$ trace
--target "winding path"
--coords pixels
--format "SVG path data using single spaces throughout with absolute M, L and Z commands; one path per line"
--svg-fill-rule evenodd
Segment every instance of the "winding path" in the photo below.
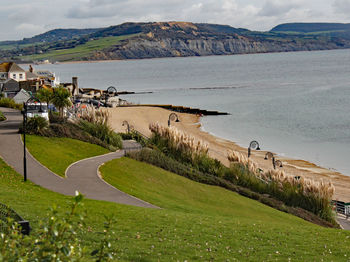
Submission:
M 124 151 L 119 151 L 78 161 L 69 166 L 66 171 L 66 179 L 55 174 L 41 164 L 27 151 L 27 177 L 34 183 L 50 190 L 66 195 L 73 196 L 77 190 L 87 197 L 91 199 L 108 201 L 117 203 L 149 208 L 158 208 L 158 207 L 129 195 L 121 191 L 110 185 L 100 178 L 98 171 L 99 166 L 108 161 L 124 156 Z M 23 144 L 18 133 L 18 128 L 22 121 L 22 114 L 17 110 L 6 108 L 0 108 L 6 117 L 6 121 L 0 122 L 0 156 L 4 161 L 15 169 L 19 173 L 23 175 Z M 123 146 L 127 150 L 135 147 L 135 144 L 128 142 L 123 142 Z

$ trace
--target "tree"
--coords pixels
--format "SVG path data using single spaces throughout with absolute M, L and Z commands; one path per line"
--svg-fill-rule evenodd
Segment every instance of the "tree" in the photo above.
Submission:
M 36 94 L 37 98 L 42 102 L 48 103 L 47 104 L 48 108 L 49 107 L 49 103 L 50 103 L 53 97 L 53 91 L 50 89 L 45 89 L 43 88 L 39 90 Z
M 70 97 L 71 95 L 69 90 L 62 87 L 57 87 L 59 88 L 55 88 L 53 92 L 52 103 L 59 109 L 59 113 L 60 117 L 63 117 L 63 112 L 64 108 L 70 106 L 71 104 Z

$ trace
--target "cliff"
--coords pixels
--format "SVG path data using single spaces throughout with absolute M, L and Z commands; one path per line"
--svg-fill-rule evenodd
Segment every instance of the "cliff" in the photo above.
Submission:
M 125 23 L 120 25 L 97 29 L 80 30 L 76 31 L 72 30 L 56 30 L 11 44 L 7 42 L 0 43 L 0 58 L 31 60 L 49 59 L 53 61 L 94 60 L 129 59 L 192 56 L 225 55 L 255 53 L 300 51 L 323 50 L 346 48 L 350 48 L 350 35 L 348 30 L 337 30 L 344 25 L 314 24 L 291 24 L 281 25 L 268 32 L 257 32 L 225 25 L 182 22 L 156 22 L 154 23 Z M 317 31 L 317 33 L 309 33 L 310 30 L 322 30 L 326 28 L 337 28 L 334 32 Z M 286 32 L 279 30 L 291 30 L 308 31 L 306 32 Z

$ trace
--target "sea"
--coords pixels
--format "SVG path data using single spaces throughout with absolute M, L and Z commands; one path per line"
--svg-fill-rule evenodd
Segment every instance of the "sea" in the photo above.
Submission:
M 231 113 L 224 116 L 206 116 L 201 118 L 202 129 L 219 137 L 233 141 L 244 147 L 248 147 L 250 141 L 255 140 L 259 142 L 261 149 L 297 159 L 303 159 L 350 176 L 350 50 L 333 50 L 329 51 L 297 52 L 196 57 L 129 60 L 87 63 L 66 63 L 34 66 L 39 69 L 47 69 L 55 72 L 62 82 L 71 82 L 73 75 L 78 77 L 79 87 L 103 89 L 113 86 L 119 91 L 133 91 L 141 94 L 123 95 L 122 99 L 141 104 L 172 104 Z

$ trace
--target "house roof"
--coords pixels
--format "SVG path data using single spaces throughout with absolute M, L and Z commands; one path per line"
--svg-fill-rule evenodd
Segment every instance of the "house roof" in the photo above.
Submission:
M 25 72 L 25 70 L 24 70 L 15 63 L 12 62 L 10 63 L 11 65 L 9 69 L 9 72 L 16 72 L 20 71 L 21 72 Z
M 0 72 L 9 72 L 10 66 L 11 66 L 9 62 L 3 62 L 5 63 L 1 63 L 0 66 Z
M 27 79 L 37 79 L 40 77 L 34 73 L 33 73 L 29 71 L 26 72 Z
M 25 70 L 24 70 L 15 63 L 13 62 L 5 62 L 0 64 L 0 72 L 19 72 L 17 71 L 25 72 Z
M 23 89 L 21 89 L 16 95 L 13 99 L 14 99 L 16 103 L 22 103 L 27 101 L 31 96 L 28 92 Z

